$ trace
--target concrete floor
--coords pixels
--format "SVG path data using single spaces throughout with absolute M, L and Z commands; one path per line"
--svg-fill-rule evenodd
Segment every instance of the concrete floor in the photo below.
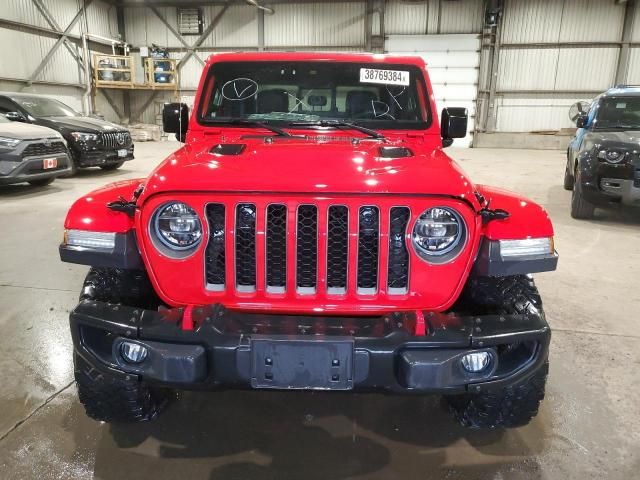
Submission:
M 558 271 L 537 276 L 552 329 L 551 368 L 546 399 L 537 418 L 528 427 L 505 432 L 474 432 L 457 427 L 436 398 L 336 394 L 233 391 L 218 393 L 188 393 L 156 422 L 129 426 L 112 426 L 88 420 L 78 402 L 72 379 L 71 344 L 67 324 L 68 311 L 74 306 L 87 268 L 60 263 L 57 251 L 66 210 L 75 198 L 107 182 L 144 175 L 175 147 L 176 143 L 138 143 L 138 158 L 113 174 L 92 170 L 39 189 L 23 185 L 0 188 L 0 330 L 0 477 L 8 479 L 85 479 L 173 478 L 204 479 L 337 479 L 349 478 L 388 479 L 531 479 L 640 478 L 640 374 L 640 354 L 638 273 L 640 266 L 640 219 L 614 212 L 600 212 L 595 221 L 573 221 L 569 215 L 570 193 L 562 190 L 563 156 L 560 152 L 516 150 L 450 150 L 475 181 L 518 190 L 546 206 L 554 222 L 561 259 Z

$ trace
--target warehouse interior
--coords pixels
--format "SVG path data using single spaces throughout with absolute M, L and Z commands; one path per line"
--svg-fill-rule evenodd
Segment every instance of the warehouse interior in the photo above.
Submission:
M 636 0 L 38 0 L 3 0 L 0 13 L 0 213 L 3 226 L 0 242 L 0 368 L 0 463 L 4 478 L 98 478 L 285 479 L 408 478 L 538 479 L 637 478 L 640 465 L 640 395 L 635 368 L 640 364 L 640 337 L 637 330 L 640 210 L 623 206 L 592 209 L 590 218 L 579 220 L 574 214 L 575 193 L 566 184 L 577 125 L 573 109 L 578 101 L 588 105 L 612 87 L 640 85 L 640 3 Z M 426 62 L 438 116 L 443 109 L 467 109 L 466 133 L 444 150 L 477 185 L 490 185 L 515 192 L 542 206 L 553 225 L 552 247 L 560 254 L 556 271 L 534 274 L 552 334 L 546 394 L 537 415 L 527 426 L 511 429 L 470 430 L 451 420 L 446 404 L 436 395 L 233 389 L 182 392 L 158 419 L 137 424 L 106 423 L 89 418 L 78 398 L 69 321 L 89 267 L 59 261 L 67 213 L 77 199 L 112 183 L 147 178 L 162 161 L 184 146 L 175 133 L 163 130 L 164 105 L 185 103 L 192 113 L 209 57 L 227 52 L 331 52 L 418 56 Z M 130 145 L 116 137 L 121 154 L 106 164 L 76 164 L 55 178 L 40 176 L 6 185 L 2 184 L 5 125 L 35 121 L 26 110 L 18 120 L 3 101 L 57 100 L 81 117 L 110 124 L 113 131 L 126 132 Z M 633 189 L 640 190 L 639 126 L 621 131 L 628 145 Z

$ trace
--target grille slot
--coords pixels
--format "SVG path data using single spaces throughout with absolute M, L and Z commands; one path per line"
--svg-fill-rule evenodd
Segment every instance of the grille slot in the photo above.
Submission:
M 317 220 L 318 214 L 316 205 L 299 205 L 297 215 L 296 265 L 296 284 L 298 293 L 311 294 L 316 292 L 317 278 L 317 239 L 318 229 Z
M 407 248 L 406 235 L 406 231 L 410 216 L 410 211 L 408 207 L 391 207 L 390 212 L 389 243 L 388 262 L 388 290 L 389 294 L 404 294 L 408 292 L 409 262 L 409 253 Z
M 206 204 L 204 210 L 209 234 L 204 253 L 204 286 L 208 291 L 286 295 L 345 295 L 349 293 L 363 295 L 405 295 L 411 290 L 410 267 L 411 255 L 407 231 L 412 213 L 408 206 L 393 206 L 332 204 L 327 201 L 322 205 L 283 201 L 279 203 L 235 203 L 217 200 Z
M 255 291 L 256 285 L 256 205 L 246 203 L 244 204 L 239 204 L 236 209 L 235 236 L 235 267 L 236 287 L 239 292 L 251 292 Z
M 209 240 L 206 249 L 205 255 L 207 288 L 211 290 L 220 291 L 224 290 L 225 286 L 225 267 L 226 263 L 225 252 L 225 206 L 222 204 L 208 204 L 206 207 L 206 215 L 209 227 Z
M 346 293 L 347 285 L 348 259 L 348 208 L 345 206 L 332 206 L 328 208 L 327 237 L 327 291 L 331 294 L 342 294 Z
M 365 206 L 359 208 L 358 238 L 357 279 L 357 285 L 358 293 L 363 294 L 373 294 L 377 293 L 378 281 L 379 237 L 379 209 L 374 206 Z
M 102 133 L 101 136 L 103 148 L 110 149 L 126 148 L 131 142 L 131 138 L 129 132 L 114 132 L 112 133 Z
M 270 205 L 267 207 L 266 230 L 266 281 L 267 291 L 274 293 L 284 293 L 286 285 L 286 273 L 287 263 L 286 254 L 287 246 L 286 239 L 287 217 L 287 206 L 279 204 L 277 205 Z
M 640 188 L 640 168 L 634 170 L 634 187 L 639 188 Z
M 36 143 L 28 145 L 24 150 L 22 154 L 22 158 L 33 156 L 50 155 L 54 155 L 59 154 L 66 153 L 66 148 L 63 142 L 52 142 L 48 144 L 44 143 Z

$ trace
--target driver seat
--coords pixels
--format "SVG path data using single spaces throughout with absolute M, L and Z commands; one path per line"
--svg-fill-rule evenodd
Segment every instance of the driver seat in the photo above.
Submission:
M 372 92 L 365 90 L 352 90 L 347 93 L 346 100 L 346 110 L 347 116 L 352 118 L 369 113 L 373 116 L 373 109 L 372 102 L 377 101 L 377 96 Z

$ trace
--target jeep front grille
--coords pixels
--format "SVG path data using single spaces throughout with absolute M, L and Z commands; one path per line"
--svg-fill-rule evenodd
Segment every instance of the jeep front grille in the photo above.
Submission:
M 220 203 L 208 203 L 205 209 L 209 232 L 205 255 L 205 277 L 207 290 L 220 291 L 230 287 L 239 293 L 252 293 L 261 285 L 268 294 L 286 294 L 292 288 L 297 295 L 343 295 L 350 292 L 365 296 L 377 295 L 381 289 L 380 280 L 384 278 L 384 289 L 390 295 L 405 295 L 409 289 L 409 253 L 407 247 L 407 229 L 410 219 L 410 208 L 402 206 L 388 208 L 384 214 L 377 205 L 364 205 L 357 207 L 342 205 L 319 205 L 306 203 L 281 202 L 257 208 L 253 202 L 228 205 Z M 388 251 L 381 251 L 381 235 L 388 235 Z M 260 233 L 264 233 L 264 242 L 257 239 Z

